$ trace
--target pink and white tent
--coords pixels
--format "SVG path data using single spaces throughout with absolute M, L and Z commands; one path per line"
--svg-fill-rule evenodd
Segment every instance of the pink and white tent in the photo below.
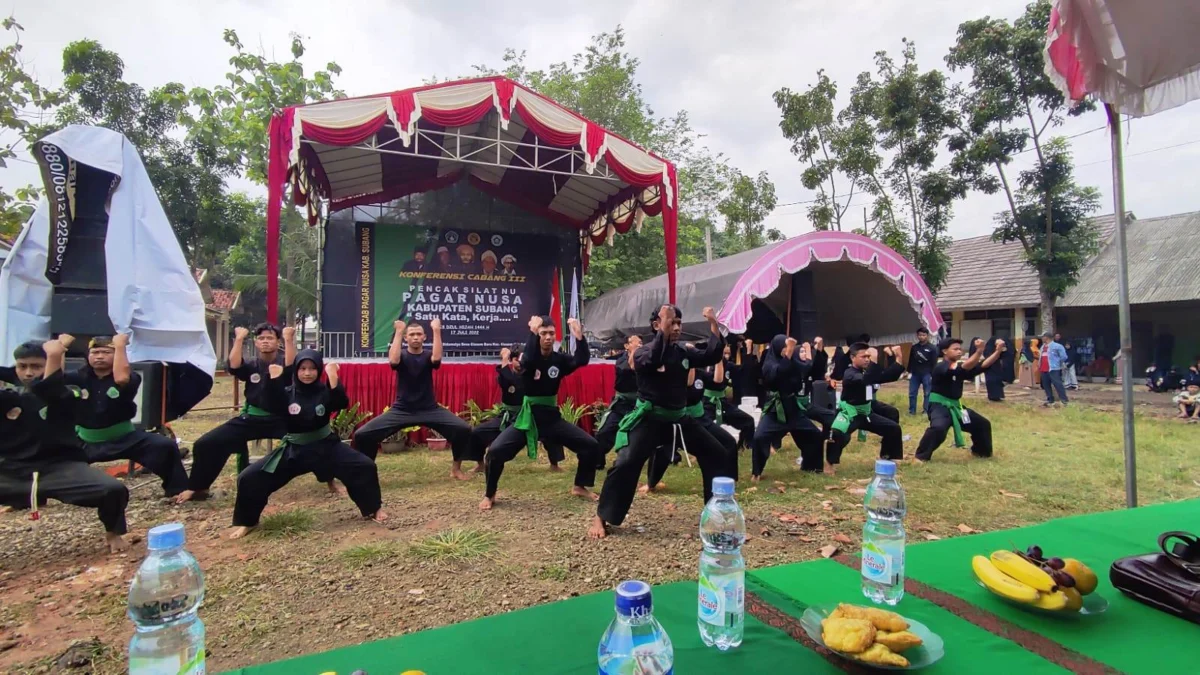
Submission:
M 317 222 L 322 201 L 333 211 L 364 204 L 381 203 L 415 193 L 437 189 L 465 179 L 481 190 L 563 226 L 578 229 L 588 248 L 639 225 L 646 215 L 663 215 L 670 297 L 674 297 L 678 194 L 675 165 L 507 78 L 491 77 L 438 84 L 371 96 L 289 107 L 272 116 L 269 130 L 267 248 L 268 315 L 273 319 L 277 316 L 278 238 L 283 192 L 290 183 L 295 204 L 307 207 L 310 222 Z

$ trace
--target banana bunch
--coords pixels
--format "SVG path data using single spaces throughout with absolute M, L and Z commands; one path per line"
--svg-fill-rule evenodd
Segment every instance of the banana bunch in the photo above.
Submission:
M 1098 583 L 1095 573 L 1078 560 L 1057 558 L 1043 559 L 1040 547 L 1032 545 L 1025 553 L 1003 550 L 994 551 L 990 557 L 975 555 L 971 565 L 976 576 L 991 592 L 1016 602 L 1051 611 L 1079 612 L 1083 604 L 1083 596 L 1094 592 Z

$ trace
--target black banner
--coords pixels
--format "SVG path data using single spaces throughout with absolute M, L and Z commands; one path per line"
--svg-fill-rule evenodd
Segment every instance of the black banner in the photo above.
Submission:
M 75 161 L 66 156 L 57 146 L 47 143 L 37 143 L 34 152 L 40 166 L 50 209 L 49 218 L 51 225 L 51 232 L 48 247 L 47 266 L 45 276 L 53 284 L 57 285 L 60 281 L 64 258 L 73 221 L 74 215 L 77 169 Z

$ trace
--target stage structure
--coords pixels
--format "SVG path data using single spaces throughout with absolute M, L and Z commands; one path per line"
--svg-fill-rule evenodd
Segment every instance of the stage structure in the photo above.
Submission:
M 945 324 L 933 296 L 919 274 L 904 257 L 878 241 L 848 232 L 815 232 L 703 264 L 681 268 L 678 278 L 678 304 L 684 314 L 684 332 L 699 337 L 707 332 L 701 313 L 704 306 L 718 307 L 718 321 L 731 334 L 742 335 L 760 344 L 782 332 L 806 340 L 821 335 L 829 345 L 838 344 L 846 337 L 869 333 L 877 343 L 911 342 L 919 325 L 935 333 Z M 668 299 L 661 289 L 664 280 L 659 277 L 607 293 L 586 305 L 587 327 L 598 340 L 615 344 L 631 333 L 646 333 L 649 313 Z

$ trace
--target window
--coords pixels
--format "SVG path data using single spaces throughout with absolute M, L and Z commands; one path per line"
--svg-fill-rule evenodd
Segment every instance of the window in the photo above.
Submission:
M 1012 326 L 1014 322 L 1009 318 L 996 318 L 992 320 L 993 336 L 1006 340 L 1011 340 L 1013 336 Z

